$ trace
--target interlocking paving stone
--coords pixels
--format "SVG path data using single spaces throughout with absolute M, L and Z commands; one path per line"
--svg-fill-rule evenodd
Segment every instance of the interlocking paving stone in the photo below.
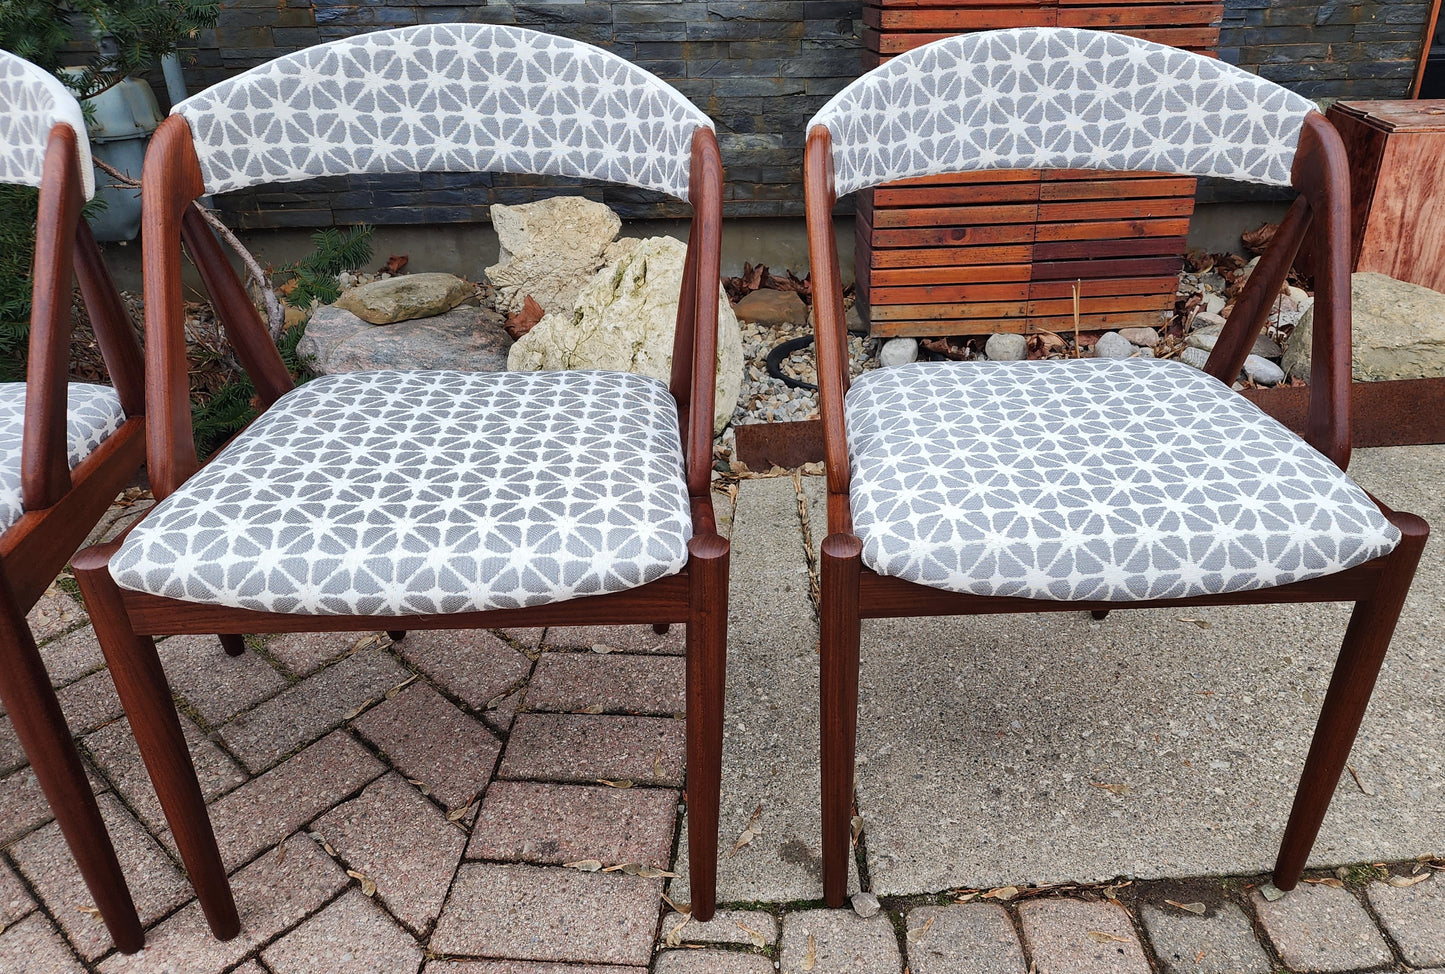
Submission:
M 218 800 L 210 809 L 210 817 L 226 867 L 234 868 L 287 835 L 385 771 L 384 766 L 344 732 L 334 732 L 283 763 Z
M 378 906 L 356 889 L 348 892 L 264 951 L 261 956 L 268 967 L 276 974 L 408 974 L 419 969 L 424 953 L 415 940 L 403 930 Z
M 101 670 L 81 679 L 58 691 L 57 696 L 72 733 L 76 735 L 86 734 L 121 716 L 123 710 L 112 679 L 108 671 Z
M 65 934 L 82 956 L 90 961 L 112 948 L 112 940 L 100 917 L 82 911 L 95 903 L 79 872 L 57 823 L 53 822 L 18 841 L 11 849 L 12 857 L 63 928 Z M 142 923 L 152 923 L 192 896 L 190 884 L 154 839 L 111 794 L 103 794 L 98 801 L 104 821 L 131 890 Z
M 685 751 L 685 722 L 671 718 L 622 716 L 538 714 L 518 714 L 500 767 L 500 777 L 581 781 L 626 779 L 638 783 L 681 786 Z
M 663 869 L 668 868 L 679 795 L 676 791 L 647 788 L 614 789 L 609 787 L 499 781 L 492 784 L 482 802 L 480 814 L 472 830 L 467 856 L 475 859 L 514 860 L 541 864 L 557 864 L 591 858 L 610 864 L 634 862 Z
M 84 969 L 68 948 L 50 920 L 40 913 L 36 913 L 0 931 L 0 969 L 9 974 L 83 974 Z
M 1303 884 L 1271 903 L 1257 890 L 1251 896 L 1255 911 L 1285 966 L 1299 971 L 1334 972 L 1378 965 L 1391 960 L 1389 948 L 1366 911 L 1352 893 L 1345 889 L 1312 884 Z
M 812 974 L 898 974 L 903 966 L 894 929 L 888 916 L 882 913 L 868 919 L 861 918 L 851 910 L 814 910 L 789 913 L 783 918 L 781 944 L 781 965 L 783 971 L 801 971 L 810 950 L 810 934 L 815 963 Z
M 52 818 L 49 806 L 32 770 L 27 766 L 0 780 L 0 846 L 6 845 L 19 836 Z
M 778 929 L 776 918 L 772 914 L 760 911 L 721 909 L 716 911 L 712 920 L 705 922 L 690 919 L 678 929 L 684 918 L 681 914 L 670 912 L 665 916 L 661 928 L 661 935 L 665 940 L 675 929 L 678 943 L 737 944 L 762 947 L 771 944 L 777 939 Z M 764 941 L 759 944 L 753 933 Z
M 418 681 L 355 719 L 352 726 L 389 757 L 394 766 L 408 777 L 423 782 L 434 797 L 450 808 L 465 807 L 486 787 L 502 745 L 480 723 L 457 708 L 426 683 Z
M 122 718 L 85 737 L 83 744 L 96 764 L 135 810 L 148 827 L 158 832 L 166 828 L 163 813 L 126 718 Z M 205 800 L 210 801 L 219 795 L 244 783 L 248 777 L 237 763 L 210 740 L 194 721 L 182 713 L 179 719 Z
M 88 616 L 81 601 L 61 589 L 53 588 L 40 597 L 27 614 L 26 619 L 36 644 L 42 644 L 56 636 L 88 621 Z
M 519 709 L 524 705 L 527 689 L 523 686 L 507 695 L 493 700 L 494 705 L 482 712 L 482 717 L 489 727 L 502 735 L 509 732 Z
M 0 860 L 0 929 L 30 913 L 36 906 L 34 899 L 8 864 Z
M 909 967 L 913 974 L 1025 974 L 1027 967 L 1013 924 L 1006 910 L 997 904 L 974 903 L 941 907 L 920 907 L 909 911 L 906 920 L 908 932 L 907 951 Z
M 241 933 L 231 941 L 220 942 L 212 934 L 195 900 L 147 932 L 145 949 L 134 955 L 111 954 L 98 967 L 105 974 L 215 974 L 233 965 L 260 944 L 306 917 L 351 882 L 342 869 L 307 836 L 294 836 L 286 841 L 284 858 L 274 848 L 232 876 L 231 885 L 241 919 Z
M 1024 939 L 1039 974 L 1150 974 L 1150 967 L 1128 915 L 1122 908 L 1107 902 L 1092 902 L 1067 898 L 1027 901 L 1018 906 Z
M 591 707 L 609 712 L 628 711 L 661 714 L 682 714 L 685 709 L 685 661 L 682 657 L 553 652 L 544 654 L 539 660 L 527 694 L 527 705 L 530 710 L 572 712 Z
M 584 873 L 574 870 L 523 865 L 506 866 L 471 862 L 462 865 L 428 948 L 436 953 L 527 960 L 645 965 L 649 962 L 661 890 L 661 882 L 623 874 Z
M 92 627 L 86 626 L 49 643 L 40 649 L 42 659 L 54 686 L 58 687 L 66 685 L 104 666 L 105 660 Z
M 21 746 L 10 718 L 6 716 L 0 718 L 0 776 L 6 775 L 27 763 L 27 758 Z
M 500 634 L 516 643 L 529 649 L 534 649 L 542 643 L 544 634 L 546 630 L 542 627 L 530 627 L 528 628 L 515 628 L 495 630 Z
M 293 674 L 300 677 L 308 676 L 322 666 L 351 652 L 358 642 L 370 636 L 377 638 L 376 634 L 321 632 L 307 632 L 288 634 L 276 634 L 266 637 L 264 650 Z
M 632 653 L 659 653 L 671 655 L 685 654 L 685 624 L 671 624 L 667 635 L 658 636 L 649 625 L 613 626 L 548 627 L 543 645 L 551 648 L 572 649 L 589 649 L 597 645 L 607 646 L 614 650 Z
M 287 680 L 258 654 L 248 651 L 236 658 L 225 654 L 215 635 L 183 635 L 168 638 L 158 644 L 157 649 L 172 690 L 179 695 L 212 727 L 218 726 L 242 711 L 279 692 L 287 686 Z
M 774 967 L 768 958 L 760 955 L 733 951 L 685 950 L 669 950 L 659 955 L 655 968 L 655 974 L 772 974 Z
M 1199 916 L 1168 906 L 1144 905 L 1140 912 L 1164 974 L 1269 974 L 1273 969 L 1272 963 L 1256 939 L 1251 924 L 1237 905 L 1225 901 L 1215 906 L 1212 915 Z
M 466 843 L 466 836 L 412 786 L 395 774 L 389 774 L 368 785 L 360 797 L 335 808 L 316 822 L 315 831 L 336 849 L 341 859 L 376 883 L 376 894 L 413 933 L 424 934 L 439 914 L 451 880 Z
M 646 974 L 646 968 L 631 966 L 553 964 L 526 961 L 464 960 L 435 960 L 428 963 L 423 974 Z
M 527 676 L 531 667 L 531 660 L 503 641 L 485 631 L 462 630 L 458 631 L 413 631 L 395 647 L 408 661 L 474 710 L 481 711 L 495 698 L 504 695 Z
M 221 736 L 226 745 L 251 771 L 257 771 L 273 763 L 285 754 L 321 736 L 342 723 L 358 708 L 371 701 L 380 699 L 385 692 L 412 675 L 385 651 L 373 649 L 357 652 L 237 717 L 222 729 Z
M 1371 883 L 1367 890 L 1369 901 L 1379 917 L 1385 929 L 1395 941 L 1407 963 L 1415 967 L 1445 965 L 1445 881 L 1438 872 L 1433 878 L 1407 887 L 1395 887 L 1382 883 Z

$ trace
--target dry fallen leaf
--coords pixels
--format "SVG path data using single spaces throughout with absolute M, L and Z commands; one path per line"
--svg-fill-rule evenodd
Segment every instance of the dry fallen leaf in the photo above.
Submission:
M 1390 886 L 1395 887 L 1410 887 L 1426 880 L 1430 878 L 1431 873 L 1423 873 L 1419 874 L 1406 876 L 1390 876 L 1387 881 Z
M 1102 891 L 1107 899 L 1113 902 L 1118 902 L 1118 894 L 1119 890 L 1133 884 L 1131 879 L 1119 883 L 1106 886 Z
M 449 822 L 457 823 L 468 815 L 475 807 L 476 803 L 474 801 L 464 806 L 452 810 L 447 813 L 446 817 Z
M 643 878 L 677 878 L 678 874 L 638 863 L 625 863 L 604 867 L 602 872 L 618 872 Z
M 1184 903 L 1172 900 L 1166 899 L 1166 904 L 1196 915 L 1203 915 L 1207 912 L 1207 908 L 1205 904 L 1201 902 L 1196 902 Z
M 806 972 L 813 970 L 816 964 L 816 947 L 814 935 L 810 932 L 808 936 L 808 950 L 801 964 L 801 969 Z
M 375 882 L 364 874 L 358 871 L 349 869 L 346 871 L 348 876 L 359 881 L 363 895 L 370 897 L 374 897 L 377 888 Z
M 971 891 L 955 897 L 955 902 L 960 904 L 970 902 L 979 896 L 978 891 Z
M 668 907 L 679 914 L 685 914 L 690 915 L 691 911 L 690 904 L 684 904 L 680 905 L 676 903 L 664 892 L 662 898 Z
M 664 939 L 666 947 L 676 947 L 680 945 L 681 941 L 681 931 L 692 919 L 691 913 L 683 913 L 681 921 L 668 931 Z
M 982 898 L 987 899 L 994 899 L 1002 901 L 1007 901 L 1012 899 L 1019 894 L 1019 889 L 1015 886 L 1010 885 L 992 889 L 982 894 Z
M 633 787 L 633 782 L 627 779 L 613 780 L 598 778 L 596 782 L 606 786 L 617 789 L 628 789 Z
M 661 759 L 662 754 L 660 750 L 658 750 L 655 755 L 652 767 L 654 778 L 662 778 Z
M 102 919 L 101 911 L 96 907 L 89 905 L 80 905 L 75 908 L 77 912 L 85 914 L 97 920 Z
M 1129 938 L 1116 935 L 1106 931 L 1096 930 L 1087 931 L 1087 938 L 1096 943 L 1131 943 Z
M 758 931 L 748 927 L 738 921 L 734 921 L 734 925 L 744 932 L 755 947 L 761 948 L 766 946 L 767 942 L 766 938 Z
M 1319 885 L 1335 888 L 1343 888 L 1344 883 L 1341 879 L 1334 877 L 1325 877 L 1321 878 L 1305 878 L 1303 881 L 1310 884 Z
M 1269 902 L 1274 902 L 1282 898 L 1286 894 L 1272 883 L 1264 883 L 1259 890 L 1264 899 Z
M 1119 783 L 1089 782 L 1094 787 L 1108 791 L 1120 796 L 1127 796 L 1131 794 L 1132 790 L 1131 785 Z
M 385 694 L 385 699 L 389 700 L 393 699 L 400 691 L 420 678 L 415 674 L 388 690 Z
M 564 868 L 569 868 L 584 872 L 596 872 L 602 869 L 603 865 L 599 860 L 593 859 L 585 859 L 572 862 L 564 863 Z
M 750 843 L 761 834 L 760 819 L 762 812 L 762 807 L 760 803 L 751 815 L 747 826 L 740 834 L 732 851 L 729 855 L 729 859 L 736 856 L 739 851 Z
M 352 711 L 346 716 L 345 720 L 350 721 L 359 716 L 376 702 L 373 698 L 368 700 Z
M 854 815 L 851 819 L 850 826 L 852 844 L 856 845 L 862 833 L 864 825 L 864 821 L 862 817 L 858 815 Z
M 591 646 L 592 652 L 599 654 L 609 654 L 615 651 L 614 647 L 604 644 L 595 644 Z
M 580 714 L 586 714 L 593 715 L 603 713 L 604 707 L 600 704 L 593 704 L 575 711 Z
M 1187 617 L 1178 617 L 1177 621 L 1187 623 L 1191 623 L 1202 629 L 1208 629 L 1212 628 L 1212 623 L 1207 620 Z
M 933 915 L 920 927 L 908 930 L 907 939 L 910 943 L 916 943 L 922 940 L 934 924 L 937 917 Z
M 284 863 L 287 854 L 285 840 L 278 844 L 275 860 L 277 864 Z
M 430 796 L 431 794 L 429 787 L 422 781 L 415 779 L 408 778 L 407 781 L 415 787 L 425 796 Z

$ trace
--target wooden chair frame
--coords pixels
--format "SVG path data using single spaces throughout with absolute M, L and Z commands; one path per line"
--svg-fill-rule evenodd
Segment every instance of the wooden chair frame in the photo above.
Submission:
M 1278 888 L 1288 891 L 1296 886 L 1357 732 L 1430 529 L 1421 518 L 1376 504 L 1404 537 L 1391 553 L 1334 575 L 1262 590 L 1193 598 L 1121 603 L 1057 601 L 954 593 L 878 574 L 862 566 L 861 542 L 852 529 L 843 399 L 850 380 L 841 281 L 831 215 L 836 198 L 830 131 L 820 124 L 809 132 L 805 153 L 805 188 L 828 490 L 828 532 L 821 551 L 821 720 L 824 899 L 829 906 L 842 906 L 845 897 L 854 783 L 860 631 L 860 619 L 1085 610 L 1100 618 L 1112 609 L 1332 601 L 1356 603 L 1301 777 L 1272 877 Z M 1305 439 L 1343 470 L 1349 462 L 1351 439 L 1349 403 L 1351 364 L 1348 161 L 1339 136 L 1322 115 L 1307 115 L 1292 169 L 1292 184 L 1300 194 L 1246 285 L 1204 371 L 1229 384 L 1238 375 L 1308 230 L 1312 229 L 1319 261 L 1312 346 L 1312 379 Z
M 451 629 L 597 624 L 686 623 L 688 814 L 693 914 L 703 920 L 714 912 L 727 606 L 729 542 L 718 534 L 710 493 L 717 316 L 716 282 L 720 273 L 722 165 L 713 130 L 699 127 L 692 139 L 690 201 L 694 209 L 678 312 L 670 390 L 679 405 L 693 528 L 685 570 L 624 593 L 593 596 L 532 608 L 404 617 L 286 615 L 200 604 L 119 589 L 107 567 L 120 542 L 91 547 L 74 559 L 76 574 L 148 770 L 208 922 L 217 937 L 228 940 L 239 932 L 239 920 L 205 805 L 152 636 L 174 634 L 271 632 Z M 145 162 L 144 253 L 147 352 L 148 466 L 157 500 L 175 492 L 198 468 L 192 435 L 181 284 L 182 240 L 190 251 L 228 335 L 265 408 L 291 388 L 293 383 L 246 292 L 192 203 L 205 189 L 188 123 L 173 115 L 156 131 Z
M 84 768 L 25 617 L 144 461 L 144 397 L 141 352 L 132 325 L 81 211 L 84 201 L 76 131 L 60 122 L 49 133 L 39 194 L 22 463 L 23 516 L 0 536 L 0 694 L 20 741 L 112 939 L 122 952 L 137 952 L 144 942 L 141 924 Z M 67 458 L 67 393 L 70 356 L 72 286 L 77 277 L 99 346 L 128 419 L 72 471 Z

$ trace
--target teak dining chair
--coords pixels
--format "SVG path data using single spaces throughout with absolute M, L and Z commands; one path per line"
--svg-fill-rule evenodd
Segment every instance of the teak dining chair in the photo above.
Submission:
M 141 465 L 144 455 L 142 355 L 131 322 L 80 210 L 95 191 L 88 139 L 78 101 L 53 75 L 18 57 L 0 50 L 0 182 L 39 187 L 27 381 L 0 384 L 0 694 L 20 742 L 115 944 L 124 952 L 139 951 L 144 939 L 137 913 L 64 716 L 25 617 Z M 69 382 L 72 288 L 76 278 L 114 387 Z
M 821 673 L 824 891 L 828 905 L 841 905 L 845 892 L 854 775 L 860 618 L 1111 609 L 1271 602 L 1350 601 L 1356 603 L 1301 778 L 1273 876 L 1283 891 L 1297 883 L 1358 728 L 1429 531 L 1421 518 L 1389 510 L 1342 473 L 1349 460 L 1351 367 L 1348 167 L 1339 136 L 1307 99 L 1218 61 L 1124 36 L 1083 30 L 1042 28 L 986 32 L 934 42 L 887 62 L 844 89 L 809 124 L 805 169 L 828 489 L 828 534 L 822 546 Z M 837 196 L 880 183 L 923 175 L 1005 168 L 1064 168 L 1208 175 L 1295 188 L 1300 194 L 1240 297 L 1203 373 L 1174 360 L 919 363 L 867 372 L 849 386 L 843 306 L 831 215 Z M 1302 440 L 1230 389 L 1308 231 L 1319 254 L 1308 425 Z
M 512 27 L 446 24 L 377 32 L 313 47 L 260 66 L 180 103 L 153 138 L 143 176 L 150 478 L 158 503 L 121 542 L 87 549 L 74 561 L 78 578 L 158 795 L 213 932 L 224 940 L 239 930 L 235 904 L 152 638 L 158 634 L 438 629 L 587 624 L 686 623 L 688 797 L 694 915 L 713 913 L 727 603 L 728 544 L 716 531 L 710 491 L 722 180 L 716 137 L 707 117 L 655 76 L 591 45 Z M 380 371 L 326 376 L 296 388 L 237 278 L 190 204 L 198 195 L 324 175 L 423 171 L 512 172 L 594 178 L 662 192 L 694 206 L 668 386 L 649 377 L 613 372 L 480 373 Z M 203 468 L 192 446 L 181 294 L 182 239 L 196 262 L 226 330 L 265 406 L 262 415 Z

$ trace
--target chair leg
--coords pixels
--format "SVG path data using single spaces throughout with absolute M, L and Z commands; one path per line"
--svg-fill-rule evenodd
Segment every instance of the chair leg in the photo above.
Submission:
M 1390 556 L 1373 598 L 1356 603 L 1319 717 L 1276 862 L 1273 881 L 1280 890 L 1292 890 L 1298 883 L 1355 739 L 1429 532 L 1427 523 L 1414 515 L 1395 513 L 1390 517 L 1405 536 Z
M 1090 614 L 1093 620 L 1098 621 L 1102 621 L 1108 617 L 1110 610 L 1092 610 Z
M 689 544 L 690 606 L 686 637 L 686 724 L 687 798 L 691 915 L 701 923 L 712 919 L 715 912 L 728 608 L 729 544 L 717 535 L 695 537 Z
M 821 585 L 820 698 L 822 809 L 822 855 L 824 904 L 835 909 L 844 905 L 847 889 L 854 786 L 860 631 L 858 604 L 862 544 L 854 535 L 836 534 L 828 536 L 822 544 Z
M 0 578 L 0 694 L 17 736 L 48 801 L 88 889 L 118 950 L 132 954 L 143 947 L 144 935 L 138 914 L 83 766 L 32 635 L 15 601 L 8 582 Z
M 670 625 L 665 623 L 655 624 L 652 627 L 655 634 L 659 636 L 665 636 L 670 630 Z
M 394 642 L 399 642 L 405 639 L 407 635 L 407 631 L 403 630 L 388 630 L 387 633 L 388 637 Z
M 239 657 L 244 654 L 246 648 L 244 636 L 237 634 L 219 634 L 218 638 L 224 650 L 229 657 Z
M 223 940 L 233 939 L 240 931 L 239 917 L 170 690 L 152 639 L 133 632 L 121 596 L 108 570 L 108 560 L 119 546 L 113 543 L 83 550 L 71 562 L 96 633 L 146 767 L 203 911 L 214 935 Z

